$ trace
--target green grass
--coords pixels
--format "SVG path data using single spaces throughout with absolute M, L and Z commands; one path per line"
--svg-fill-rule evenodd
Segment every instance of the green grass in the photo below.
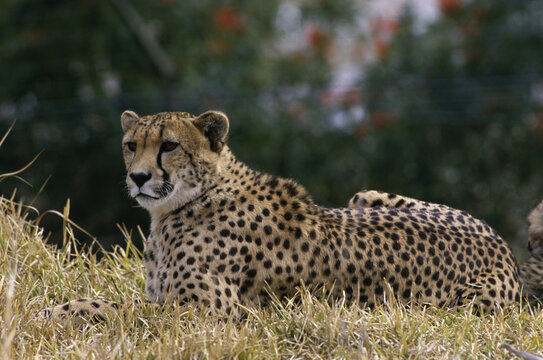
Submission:
M 134 305 L 137 300 L 144 300 L 144 271 L 140 256 L 131 244 L 131 232 L 118 232 L 128 240 L 126 247 L 117 249 L 100 260 L 86 252 L 75 253 L 73 226 L 66 217 L 68 210 L 63 214 L 66 246 L 58 251 L 45 244 L 43 231 L 29 217 L 29 208 L 5 198 L 0 198 L 0 306 L 1 332 L 0 353 L 4 359 L 56 358 L 93 359 L 216 358 L 260 359 L 264 358 L 355 359 L 363 358 L 404 359 L 492 359 L 513 358 L 503 347 L 503 343 L 511 344 L 515 349 L 543 354 L 543 314 L 528 307 L 517 306 L 500 314 L 481 316 L 473 315 L 468 308 L 456 312 L 433 308 L 407 308 L 394 301 L 371 311 L 356 305 L 345 305 L 341 301 L 329 302 L 313 297 L 303 288 L 293 301 L 277 302 L 266 308 L 249 309 L 245 320 L 222 322 L 187 307 L 175 306 L 159 307 L 146 304 Z M 43 308 L 81 297 L 101 298 L 127 303 L 124 314 L 101 323 L 77 326 L 71 321 L 53 322 L 38 315 Z

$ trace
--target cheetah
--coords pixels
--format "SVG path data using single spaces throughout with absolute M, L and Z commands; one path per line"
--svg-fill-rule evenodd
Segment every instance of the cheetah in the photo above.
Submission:
M 221 316 L 239 316 L 242 308 L 266 302 L 272 294 L 278 298 L 294 296 L 298 286 L 323 287 L 334 297 L 343 297 L 371 308 L 383 302 L 390 291 L 400 302 L 452 307 L 471 301 L 481 311 L 486 312 L 518 302 L 521 297 L 522 285 L 514 255 L 504 240 L 484 222 L 462 211 L 412 200 L 413 206 L 385 205 L 384 201 L 371 201 L 368 206 L 353 198 L 348 208 L 327 208 L 316 204 L 306 190 L 294 181 L 256 171 L 237 159 L 226 144 L 229 128 L 228 116 L 218 111 L 208 111 L 198 116 L 183 112 L 166 112 L 141 117 L 129 109 L 121 115 L 123 155 L 127 170 L 126 181 L 130 196 L 151 214 L 150 234 L 144 244 L 143 259 L 146 271 L 146 292 L 150 301 L 160 304 L 173 302 L 201 307 Z M 54 317 L 70 314 L 102 317 L 117 309 L 118 304 L 82 298 L 47 310 Z
M 537 207 L 532 210 L 527 219 L 529 226 L 528 230 L 529 238 L 528 246 L 531 256 L 528 260 L 519 265 L 521 283 L 523 284 L 523 295 L 533 304 L 538 303 L 543 297 L 543 200 Z M 401 208 L 421 210 L 429 212 L 438 212 L 452 216 L 458 215 L 469 216 L 466 212 L 451 208 L 445 205 L 426 202 L 404 196 L 373 190 L 367 190 L 356 193 L 349 201 L 348 208 L 366 208 L 387 206 L 401 209 Z M 488 225 L 486 231 L 493 231 Z

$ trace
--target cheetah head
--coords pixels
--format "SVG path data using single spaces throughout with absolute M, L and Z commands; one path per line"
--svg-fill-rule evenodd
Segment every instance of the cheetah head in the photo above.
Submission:
M 215 111 L 209 111 L 197 116 L 181 112 L 160 113 L 148 116 L 140 117 L 133 111 L 125 111 L 120 118 L 124 135 L 122 141 L 123 155 L 127 171 L 126 182 L 130 196 L 153 215 L 159 215 L 173 210 L 191 201 L 213 185 L 220 172 L 220 161 L 229 127 L 229 121 L 225 114 Z

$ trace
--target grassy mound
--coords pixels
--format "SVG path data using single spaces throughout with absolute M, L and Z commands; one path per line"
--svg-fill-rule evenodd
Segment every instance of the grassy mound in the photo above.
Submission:
M 162 308 L 146 304 L 134 305 L 138 300 L 144 300 L 144 273 L 140 255 L 131 244 L 129 232 L 123 231 L 128 246 L 117 249 L 100 260 L 85 252 L 74 253 L 73 225 L 64 217 L 66 246 L 58 251 L 45 245 L 43 232 L 34 221 L 28 220 L 28 208 L 5 198 L 0 198 L 0 290 L 1 334 L 0 353 L 5 359 L 46 358 L 120 358 L 239 358 L 250 359 L 273 358 L 353 358 L 467 358 L 498 359 L 512 357 L 501 345 L 506 342 L 516 348 L 536 353 L 543 348 L 543 313 L 518 306 L 503 313 L 484 317 L 474 315 L 467 309 L 455 312 L 432 308 L 407 308 L 393 302 L 371 311 L 355 305 L 346 305 L 339 301 L 332 303 L 316 299 L 302 289 L 295 299 L 265 308 L 250 309 L 248 317 L 240 322 L 221 322 L 185 307 L 173 306 Z M 127 303 L 125 314 L 100 323 L 77 327 L 72 322 L 54 323 L 38 315 L 41 309 L 80 297 L 102 298 Z

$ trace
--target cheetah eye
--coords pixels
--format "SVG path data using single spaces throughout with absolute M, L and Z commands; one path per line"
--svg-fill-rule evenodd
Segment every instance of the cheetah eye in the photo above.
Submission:
M 137 144 L 134 142 L 128 142 L 124 145 L 126 145 L 129 151 L 134 152 L 135 152 L 137 148 Z
M 161 152 L 170 152 L 177 148 L 178 144 L 178 143 L 168 141 L 163 143 L 162 143 L 160 148 Z

